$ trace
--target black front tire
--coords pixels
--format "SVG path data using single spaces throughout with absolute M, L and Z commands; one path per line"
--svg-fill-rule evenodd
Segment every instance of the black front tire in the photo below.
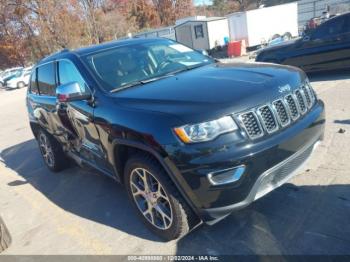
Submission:
M 200 222 L 200 221 L 185 201 L 161 165 L 152 157 L 146 154 L 140 154 L 133 156 L 127 161 L 124 174 L 125 184 L 129 198 L 139 216 L 146 226 L 154 233 L 163 239 L 168 241 L 179 238 L 185 235 L 196 225 Z M 137 205 L 133 195 L 131 183 L 131 174 L 136 169 L 143 169 L 150 173 L 160 184 L 168 198 L 172 212 L 172 222 L 167 229 L 160 229 L 150 222 L 142 213 Z
M 58 172 L 64 169 L 69 165 L 69 161 L 66 156 L 62 149 L 62 147 L 56 139 L 51 135 L 42 129 L 40 129 L 36 137 L 38 142 L 41 154 L 46 165 L 50 170 L 54 172 Z

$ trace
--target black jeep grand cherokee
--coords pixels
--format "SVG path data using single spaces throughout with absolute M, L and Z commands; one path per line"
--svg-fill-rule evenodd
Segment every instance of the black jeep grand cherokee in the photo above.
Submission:
M 150 229 L 165 239 L 178 238 L 202 221 L 212 225 L 235 210 L 244 207 L 290 179 L 311 154 L 315 145 L 323 136 L 325 121 L 323 101 L 318 100 L 304 73 L 296 68 L 267 64 L 223 64 L 175 42 L 163 39 L 134 39 L 108 43 L 71 51 L 65 50 L 42 60 L 34 68 L 27 97 L 27 104 L 31 126 L 46 164 L 53 171 L 59 171 L 68 165 L 67 157 L 72 158 L 82 166 L 87 165 L 125 185 L 129 196 L 138 214 Z

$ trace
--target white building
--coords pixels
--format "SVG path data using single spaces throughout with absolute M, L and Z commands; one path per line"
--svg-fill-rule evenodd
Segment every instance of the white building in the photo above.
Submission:
M 227 18 L 223 17 L 190 17 L 192 18 L 187 18 L 177 21 L 177 25 L 174 27 L 175 29 L 176 40 L 181 43 L 194 49 L 199 49 L 208 50 L 212 49 L 217 46 L 221 46 L 225 45 L 225 39 L 229 39 L 229 30 Z

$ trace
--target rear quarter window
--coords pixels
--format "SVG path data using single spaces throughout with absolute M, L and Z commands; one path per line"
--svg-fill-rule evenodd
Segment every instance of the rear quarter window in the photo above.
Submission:
M 49 63 L 38 67 L 37 72 L 37 80 L 39 91 L 41 95 L 55 96 L 56 90 L 55 91 L 56 86 L 55 79 L 55 72 L 54 63 Z

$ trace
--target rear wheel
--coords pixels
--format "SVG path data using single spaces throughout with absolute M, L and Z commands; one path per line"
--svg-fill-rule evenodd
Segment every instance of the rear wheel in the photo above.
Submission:
M 54 172 L 57 172 L 62 170 L 66 167 L 67 167 L 69 162 L 66 157 L 64 153 L 60 144 L 49 134 L 45 131 L 41 129 L 38 133 L 37 138 L 40 150 L 45 163 L 50 170 Z
M 136 155 L 128 160 L 125 170 L 125 182 L 128 195 L 142 220 L 150 230 L 165 240 L 170 240 L 178 238 L 184 235 L 199 221 L 182 197 L 162 167 L 153 158 L 146 155 Z
M 23 88 L 25 87 L 25 83 L 23 82 L 18 82 L 17 84 L 17 88 L 20 88 L 18 89 Z

